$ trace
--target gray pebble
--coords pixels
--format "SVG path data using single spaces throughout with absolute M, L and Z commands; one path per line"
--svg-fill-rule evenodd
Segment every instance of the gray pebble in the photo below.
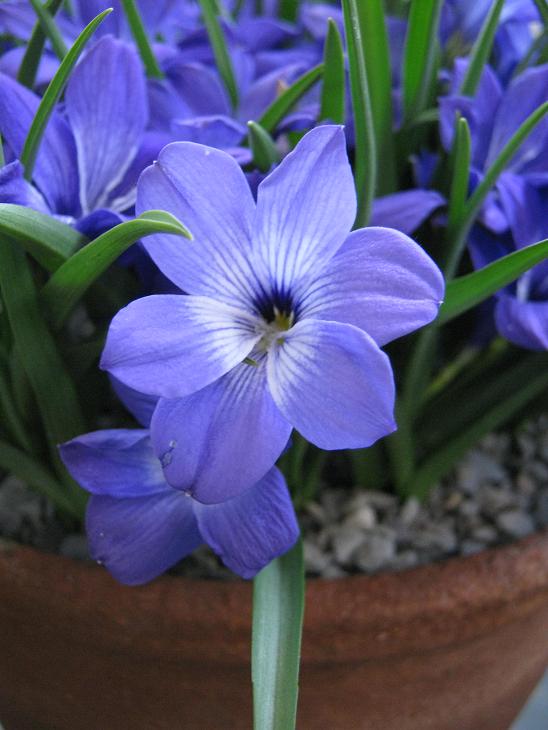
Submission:
M 355 551 L 364 542 L 364 531 L 350 526 L 341 526 L 333 537 L 332 544 L 335 558 L 339 564 L 346 565 Z
M 375 572 L 390 564 L 396 554 L 396 546 L 394 536 L 376 532 L 371 532 L 366 537 L 361 546 L 355 553 L 355 562 L 359 569 L 367 573 Z
M 546 488 L 540 492 L 537 501 L 537 511 L 536 513 L 537 521 L 540 527 L 544 528 L 548 527 L 548 488 Z
M 68 534 L 61 542 L 59 548 L 59 553 L 64 556 L 79 560 L 90 560 L 87 542 L 85 535 L 79 534 Z
M 516 510 L 507 510 L 497 515 L 496 522 L 497 526 L 509 537 L 514 538 L 522 538 L 534 532 L 535 528 L 533 521 L 529 515 L 523 512 Z
M 401 508 L 399 518 L 402 525 L 412 525 L 418 517 L 421 511 L 421 506 L 419 501 L 416 497 L 408 498 Z

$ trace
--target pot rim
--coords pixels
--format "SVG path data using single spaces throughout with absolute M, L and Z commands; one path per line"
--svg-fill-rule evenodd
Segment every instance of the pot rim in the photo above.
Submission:
M 398 572 L 308 580 L 302 662 L 363 660 L 364 655 L 373 660 L 404 652 L 423 653 L 425 645 L 440 647 L 471 640 L 517 618 L 525 610 L 532 613 L 548 600 L 548 529 L 508 545 L 491 548 L 471 556 L 458 557 Z M 90 635 L 101 641 L 100 624 L 118 624 L 120 647 L 139 644 L 145 652 L 158 647 L 159 633 L 171 635 L 174 660 L 179 654 L 182 640 L 187 650 L 190 643 L 203 656 L 203 633 L 211 637 L 211 646 L 205 649 L 206 658 L 223 663 L 241 660 L 242 652 L 248 657 L 251 608 L 251 582 L 242 581 L 220 581 L 165 575 L 146 585 L 137 587 L 121 586 L 100 566 L 8 542 L 0 541 L 0 589 L 15 621 L 18 605 L 35 604 L 37 625 L 42 625 L 44 613 L 62 612 L 65 627 L 73 620 L 89 622 Z M 219 647 L 214 637 L 225 637 Z

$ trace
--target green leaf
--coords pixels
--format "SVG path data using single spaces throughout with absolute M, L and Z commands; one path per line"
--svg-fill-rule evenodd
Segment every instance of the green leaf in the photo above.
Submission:
M 442 325 L 478 304 L 491 296 L 501 289 L 514 281 L 525 272 L 548 258 L 548 238 L 513 252 L 470 274 L 458 278 L 448 283 L 444 302 L 440 309 L 438 317 L 434 323 Z
M 449 249 L 444 270 L 448 278 L 452 277 L 462 253 L 463 240 L 456 235 L 458 226 L 464 215 L 469 183 L 471 152 L 471 138 L 469 126 L 466 119 L 457 116 L 455 127 L 454 141 L 451 153 L 452 181 L 451 179 L 446 237 Z
M 534 0 L 535 4 L 536 5 L 542 20 L 544 26 L 548 28 L 548 3 L 544 0 Z
M 438 29 L 442 3 L 441 0 L 412 0 L 405 43 L 403 66 L 403 91 L 404 113 L 405 120 L 408 124 L 425 109 L 430 95 L 430 90 L 435 80 L 436 61 L 438 44 Z
M 324 67 L 320 111 L 319 120 L 328 120 L 336 124 L 343 124 L 345 120 L 345 64 L 343 44 L 337 25 L 333 19 L 329 18 L 323 58 Z
M 252 666 L 254 721 L 254 730 L 295 730 L 301 638 L 304 609 L 304 572 L 302 543 L 300 539 L 289 552 L 273 561 L 254 578 L 253 593 Z
M 21 84 L 31 89 L 34 87 L 36 76 L 46 40 L 46 35 L 43 30 L 41 23 L 38 21 L 35 25 L 28 43 L 18 72 L 17 79 Z M 61 5 L 63 0 L 48 0 L 43 8 L 54 18 Z
M 122 0 L 124 11 L 134 39 L 139 51 L 147 76 L 151 78 L 163 78 L 164 75 L 160 68 L 153 52 L 143 23 L 138 9 L 134 0 Z
M 253 121 L 248 121 L 248 130 L 249 143 L 252 151 L 254 164 L 261 172 L 268 172 L 274 164 L 280 161 L 280 154 L 271 136 L 257 123 Z
M 278 97 L 267 109 L 258 121 L 258 122 L 263 129 L 270 133 L 274 132 L 276 127 L 304 95 L 323 74 L 323 63 L 310 70 L 300 77 L 290 86 L 281 93 Z
M 61 485 L 55 479 L 52 474 L 37 461 L 22 451 L 1 440 L 0 442 L 0 468 L 4 471 L 14 474 L 36 491 L 48 498 L 62 510 L 79 519 L 82 519 L 82 510 L 77 508 L 66 496 Z
M 8 317 L 18 359 L 25 371 L 34 393 L 50 449 L 53 465 L 70 490 L 66 495 L 79 510 L 83 502 L 83 492 L 69 478 L 58 456 L 57 445 L 85 431 L 86 425 L 80 409 L 75 389 L 42 316 L 35 287 L 24 251 L 17 244 L 5 239 L 0 246 L 0 289 Z
M 64 58 L 45 92 L 29 130 L 20 159 L 25 169 L 25 179 L 31 180 L 35 162 L 41 140 L 52 112 L 63 91 L 71 73 L 87 43 L 101 22 L 112 12 L 112 8 L 104 11 L 91 21 L 80 34 Z
M 478 86 L 482 72 L 491 52 L 501 13 L 505 0 L 495 0 L 490 9 L 486 17 L 479 34 L 474 44 L 469 57 L 468 66 L 461 85 L 460 93 L 467 96 L 473 96 Z
M 0 203 L 0 233 L 4 234 L 16 241 L 42 266 L 49 271 L 54 271 L 87 240 L 82 234 L 65 224 L 50 216 L 19 205 Z M 0 241 L 0 250 L 3 245 Z
M 214 0 L 199 0 L 202 11 L 203 19 L 213 51 L 218 71 L 223 81 L 229 95 L 233 108 L 238 107 L 238 90 L 231 59 L 227 46 L 225 37 L 221 26 L 219 22 L 217 5 Z
M 372 204 L 376 189 L 377 155 L 373 117 L 372 113 L 364 44 L 358 0 L 343 0 L 342 4 L 343 8 L 352 100 L 354 115 L 355 137 L 355 181 L 358 204 L 358 211 L 355 224 L 357 228 L 367 226 L 370 217 Z
M 383 195 L 393 192 L 396 188 L 396 171 L 394 153 L 392 94 L 392 76 L 389 45 L 383 4 L 382 0 L 367 0 L 367 2 L 357 2 L 368 82 L 376 144 L 377 162 L 376 188 L 375 195 Z
M 67 48 L 64 42 L 61 34 L 55 22 L 46 5 L 42 5 L 41 0 L 30 0 L 33 8 L 37 15 L 44 34 L 49 38 L 54 52 L 62 62 L 67 53 Z
M 299 0 L 279 0 L 279 17 L 283 20 L 294 23 L 298 17 L 299 4 Z
M 460 235 L 466 237 L 489 192 L 497 181 L 500 175 L 516 153 L 523 142 L 548 112 L 548 101 L 540 106 L 525 120 L 503 148 L 491 166 L 486 172 L 483 179 L 468 200 L 463 218 Z
M 437 449 L 431 457 L 426 460 L 414 474 L 406 485 L 405 493 L 419 497 L 425 497 L 430 487 L 449 471 L 455 463 L 459 459 L 480 439 L 488 433 L 501 426 L 520 411 L 529 403 L 541 395 L 548 386 L 548 360 L 545 356 L 540 366 L 535 359 L 535 364 L 519 382 L 519 387 L 513 389 L 505 398 L 498 401 L 489 408 L 483 411 L 470 427 L 462 431 L 444 447 Z
M 133 220 L 122 223 L 103 234 L 73 255 L 54 273 L 41 292 L 41 300 L 49 315 L 52 326 L 56 329 L 60 328 L 71 310 L 87 290 L 96 280 L 124 251 L 141 238 L 156 233 L 164 233 L 193 238 L 188 230 L 172 215 L 163 211 L 152 210 L 144 213 Z

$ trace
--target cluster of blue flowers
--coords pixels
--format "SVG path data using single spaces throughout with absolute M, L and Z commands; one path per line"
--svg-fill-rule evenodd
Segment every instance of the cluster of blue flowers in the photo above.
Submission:
M 282 91 L 321 61 L 329 17 L 343 30 L 342 12 L 338 4 L 301 3 L 295 23 L 278 19 L 278 2 L 264 2 L 258 15 L 255 2 L 225 2 L 221 22 L 234 73 L 238 103 L 229 97 L 197 5 L 187 0 L 140 0 L 138 7 L 163 77 L 147 77 L 119 0 L 70 77 L 63 100 L 48 121 L 30 183 L 19 160 L 42 92 L 57 70 L 58 60 L 49 49 L 43 54 L 33 90 L 16 79 L 36 18 L 28 1 L 8 0 L 0 5 L 0 31 L 10 38 L 0 59 L 0 126 L 6 163 L 0 171 L 0 202 L 26 206 L 69 223 L 91 239 L 140 213 L 159 208 L 176 216 L 193 233 L 191 242 L 166 234 L 151 235 L 133 247 L 123 263 L 140 271 L 141 294 L 112 318 L 101 361 L 115 391 L 142 428 L 100 430 L 80 436 L 61 446 L 61 457 L 72 475 L 90 494 L 86 523 L 91 553 L 120 581 L 134 585 L 153 579 L 206 541 L 229 568 L 248 579 L 296 542 L 299 530 L 288 488 L 275 464 L 290 442 L 293 428 L 313 445 L 325 450 L 365 448 L 396 429 L 394 372 L 382 346 L 435 320 L 444 295 L 444 279 L 431 257 L 409 237 L 430 219 L 433 227 L 444 225 L 446 192 L 435 183 L 439 155 L 425 151 L 415 162 L 415 181 L 373 202 L 371 227 L 354 230 L 357 197 L 351 164 L 354 142 L 352 111 L 348 104 L 346 128 L 319 120 L 319 96 L 313 88 L 276 127 L 273 137 L 280 160 L 267 174 L 254 167 L 246 121 L 258 120 Z M 522 121 L 548 97 L 548 64 L 518 69 L 541 25 L 534 1 L 508 1 L 495 38 L 494 67 L 485 67 L 475 96 L 461 94 L 467 54 L 491 6 L 490 2 L 445 2 L 441 12 L 440 43 L 456 60 L 444 73 L 445 94 L 439 99 L 439 131 L 445 151 L 453 146 L 455 112 L 468 119 L 472 135 L 471 191 Z M 478 268 L 509 252 L 548 236 L 548 121 L 546 117 L 520 148 L 485 203 L 468 241 L 472 262 Z M 543 263 L 497 294 L 494 320 L 501 335 L 531 350 L 548 348 L 548 267 Z M 72 14 L 62 11 L 56 23 L 68 44 L 104 6 L 96 0 L 73 0 Z M 401 59 L 406 20 L 387 19 L 392 50 L 395 127 L 401 121 Z

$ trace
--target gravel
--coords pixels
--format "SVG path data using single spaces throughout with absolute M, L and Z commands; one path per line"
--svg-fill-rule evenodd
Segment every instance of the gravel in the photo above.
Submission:
M 548 414 L 526 423 L 517 434 L 491 434 L 481 441 L 429 495 L 423 503 L 413 497 L 402 502 L 393 494 L 358 487 L 347 489 L 321 487 L 316 500 L 307 505 L 300 516 L 304 539 L 305 564 L 309 575 L 334 578 L 361 572 L 371 574 L 383 571 L 397 571 L 459 555 L 472 555 L 486 548 L 507 543 L 548 527 Z M 71 531 L 57 519 L 50 505 L 14 476 L 7 476 L 0 483 L 0 535 L 12 539 L 76 559 L 86 559 L 88 555 L 85 535 Z M 234 577 L 205 546 L 175 568 L 177 574 L 216 578 Z

